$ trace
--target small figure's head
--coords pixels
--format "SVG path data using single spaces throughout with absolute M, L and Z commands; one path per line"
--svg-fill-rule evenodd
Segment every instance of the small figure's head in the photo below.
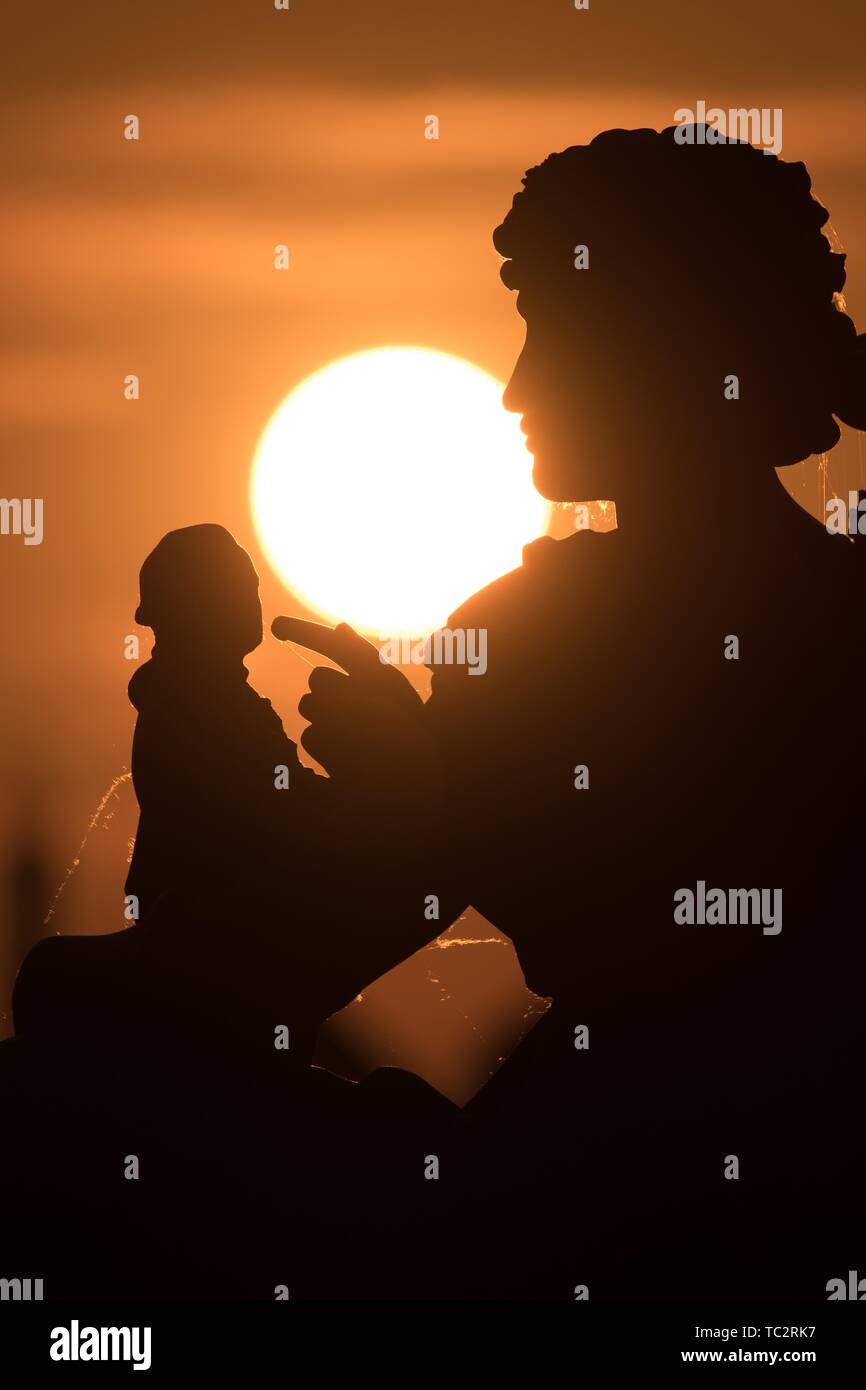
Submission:
M 526 341 L 505 394 L 506 407 L 521 414 L 535 462 L 535 486 L 548 499 L 563 501 L 603 498 L 640 500 L 683 486 L 701 487 L 700 471 L 723 470 L 722 486 L 735 487 L 745 469 L 789 465 L 833 447 L 841 435 L 834 416 L 858 428 L 866 428 L 866 342 L 843 311 L 844 261 L 821 232 L 829 213 L 810 195 L 810 180 L 803 163 L 788 164 L 741 141 L 705 141 L 707 127 L 692 127 L 690 142 L 673 127 L 667 130 L 606 131 L 586 146 L 571 147 L 530 170 L 493 242 L 506 261 L 500 272 L 506 285 L 519 291 L 518 309 L 526 321 Z
M 194 659 L 239 661 L 260 644 L 263 634 L 258 575 L 249 555 L 224 527 L 204 523 L 168 532 L 144 561 L 140 573 L 140 601 L 134 620 L 153 629 L 160 654 L 184 655 Z

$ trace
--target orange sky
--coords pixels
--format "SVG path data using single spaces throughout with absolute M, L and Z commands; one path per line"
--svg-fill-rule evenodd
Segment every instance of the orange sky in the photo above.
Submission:
M 0 85 L 4 146 L 0 291 L 5 313 L 0 349 L 1 495 L 45 498 L 45 541 L 39 548 L 2 536 L 1 843 L 7 859 L 22 837 L 39 842 L 49 880 L 59 878 L 101 793 L 127 758 L 132 726 L 122 639 L 133 627 L 139 562 L 165 530 L 197 521 L 222 521 L 251 549 L 262 574 L 266 616 L 282 610 L 284 592 L 258 551 L 248 508 L 249 471 L 256 441 L 273 408 L 299 380 L 331 359 L 370 345 L 412 342 L 457 353 L 506 378 L 522 337 L 512 298 L 500 284 L 490 236 L 529 165 L 608 126 L 667 125 L 683 105 L 782 107 L 785 159 L 804 158 L 849 258 L 848 309 L 866 327 L 866 104 L 861 67 L 866 21 L 862 0 L 824 0 L 821 5 L 735 0 L 711 9 L 668 0 L 597 0 L 582 14 L 567 0 L 442 0 L 422 7 L 399 0 L 293 0 L 287 14 L 263 0 L 154 0 L 145 7 L 103 3 L 17 7 Z M 252 659 L 253 682 L 275 701 L 293 737 L 301 727 L 294 711 L 308 668 L 273 645 Z M 858 440 L 848 437 L 830 459 L 831 484 L 841 489 L 859 481 Z M 813 461 L 792 482 L 813 504 L 819 495 Z M 279 241 L 290 245 L 291 271 L 274 272 L 271 253 Z M 141 377 L 141 400 L 123 400 L 123 377 L 133 371 Z M 123 116 L 140 116 L 141 140 L 122 139 Z M 424 116 L 440 118 L 440 141 L 424 140 Z M 12 948 L 0 954 L 0 1012 Z

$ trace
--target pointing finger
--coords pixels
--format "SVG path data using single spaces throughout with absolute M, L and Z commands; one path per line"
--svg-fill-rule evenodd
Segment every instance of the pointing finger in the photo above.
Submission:
M 381 666 L 378 649 L 346 623 L 341 623 L 334 627 L 295 617 L 283 616 L 275 618 L 271 626 L 271 631 L 278 640 L 292 642 L 322 655 L 333 661 L 351 675 L 369 675 L 376 667 Z

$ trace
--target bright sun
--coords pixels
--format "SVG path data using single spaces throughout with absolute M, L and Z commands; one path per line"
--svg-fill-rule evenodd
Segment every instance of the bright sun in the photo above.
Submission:
M 501 405 L 502 384 L 470 362 L 438 351 L 413 347 L 390 347 L 363 352 L 335 361 L 305 380 L 283 401 L 266 426 L 255 457 L 251 488 L 254 519 L 264 551 L 286 585 L 310 608 L 329 621 L 346 621 L 367 633 L 425 635 L 444 624 L 450 612 L 481 587 L 520 563 L 522 546 L 545 531 L 549 507 L 531 485 L 532 462 L 516 418 Z

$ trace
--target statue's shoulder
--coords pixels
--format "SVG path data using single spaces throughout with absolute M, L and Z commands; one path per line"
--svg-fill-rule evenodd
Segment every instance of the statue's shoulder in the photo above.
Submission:
M 492 582 L 463 603 L 449 618 L 447 626 L 453 641 L 462 636 L 467 649 L 476 654 L 476 674 L 482 665 L 489 681 L 464 680 L 470 672 L 456 664 L 434 664 L 433 693 L 440 699 L 450 696 L 462 700 L 471 686 L 475 701 L 494 697 L 494 687 L 518 685 L 540 660 L 548 665 L 583 623 L 588 596 L 598 589 L 593 577 L 595 546 L 603 546 L 610 538 L 599 533 L 578 532 L 564 540 L 542 537 L 524 547 L 522 565 Z
M 521 565 L 495 580 L 463 603 L 449 618 L 449 626 L 488 626 L 511 625 L 520 620 L 526 610 L 543 598 L 547 603 L 558 598 L 563 599 L 585 587 L 582 580 L 600 556 L 601 549 L 611 541 L 609 535 L 584 530 L 560 540 L 545 535 L 524 546 Z

